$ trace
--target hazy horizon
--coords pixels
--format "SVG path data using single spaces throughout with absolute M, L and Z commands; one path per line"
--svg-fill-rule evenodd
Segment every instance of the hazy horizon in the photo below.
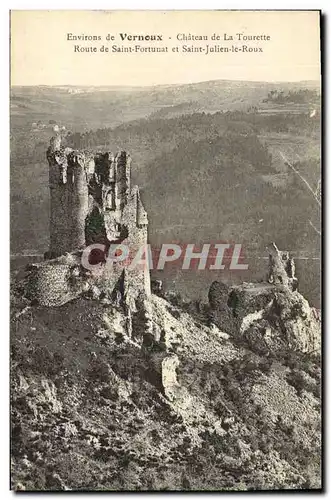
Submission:
M 38 83 L 30 85 L 16 84 L 10 84 L 11 88 L 16 87 L 49 87 L 53 88 L 64 87 L 70 87 L 75 88 L 79 87 L 92 88 L 92 87 L 99 88 L 141 88 L 162 87 L 179 86 L 190 85 L 219 82 L 229 82 L 252 83 L 263 84 L 265 83 L 278 85 L 277 84 L 291 83 L 295 84 L 306 83 L 315 83 L 319 85 L 321 84 L 321 79 L 299 80 L 279 80 L 275 81 L 265 80 L 231 79 L 213 79 L 211 80 L 199 80 L 192 82 L 177 82 L 164 84 L 144 85 L 124 85 L 109 85 L 105 84 L 99 85 L 90 84 L 92 85 L 80 84 L 50 84 Z

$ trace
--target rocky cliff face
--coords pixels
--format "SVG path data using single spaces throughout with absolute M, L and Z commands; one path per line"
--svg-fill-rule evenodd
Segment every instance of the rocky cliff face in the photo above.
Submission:
M 320 322 L 315 312 L 301 294 L 282 285 L 269 285 L 265 283 L 247 284 L 231 288 L 228 294 L 217 301 L 214 297 L 220 286 L 217 282 L 212 285 L 210 294 L 211 298 L 211 318 L 222 328 L 228 329 L 234 337 L 246 341 L 251 348 L 262 354 L 289 350 L 305 353 L 319 352 L 321 343 Z
M 222 284 L 213 284 L 209 294 L 210 303 L 197 306 L 190 304 L 174 305 L 174 301 L 154 294 L 141 302 L 128 321 L 128 311 L 117 305 L 94 298 L 81 297 L 60 307 L 48 308 L 31 304 L 16 291 L 12 298 L 12 486 L 16 490 L 226 490 L 320 488 L 320 413 L 319 322 L 303 297 L 286 284 L 266 283 L 229 288 Z
M 253 349 L 261 354 L 280 353 L 289 349 L 294 352 L 309 353 L 319 352 L 321 347 L 320 318 L 314 309 L 310 307 L 307 301 L 297 290 L 298 284 L 295 275 L 295 265 L 288 253 L 279 251 L 274 243 L 269 248 L 269 270 L 266 282 L 256 283 L 245 283 L 239 286 L 231 287 L 219 282 L 214 282 L 211 286 L 209 292 L 210 319 L 220 327 L 231 333 L 235 338 L 243 340 Z

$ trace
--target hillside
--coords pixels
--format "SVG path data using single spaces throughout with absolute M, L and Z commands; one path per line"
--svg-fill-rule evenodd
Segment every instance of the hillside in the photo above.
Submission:
M 34 491 L 47 490 L 131 490 L 220 491 L 320 488 L 320 427 L 319 404 L 320 372 L 318 351 L 312 352 L 319 335 L 306 302 L 298 293 L 275 289 L 273 297 L 278 305 L 279 320 L 266 306 L 264 320 L 258 318 L 254 324 L 255 331 L 263 331 L 263 321 L 275 326 L 271 337 L 258 343 L 249 341 L 251 328 L 244 316 L 240 331 L 247 331 L 246 337 L 239 337 L 218 328 L 216 318 L 210 323 L 210 312 L 220 313 L 217 294 L 208 305 L 183 303 L 153 295 L 133 317 L 133 332 L 130 338 L 126 331 L 126 318 L 122 309 L 103 301 L 80 298 L 59 308 L 47 308 L 28 304 L 17 287 L 12 298 L 12 487 L 16 490 Z M 293 337 L 296 328 L 300 329 L 299 337 Z M 263 347 L 271 341 L 269 352 Z

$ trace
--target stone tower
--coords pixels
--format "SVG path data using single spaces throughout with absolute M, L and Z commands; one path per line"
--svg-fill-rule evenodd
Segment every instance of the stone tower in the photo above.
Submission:
M 29 278 L 31 294 L 39 303 L 46 305 L 60 305 L 77 296 L 93 284 L 93 276 L 84 269 L 81 258 L 85 248 L 96 243 L 105 247 L 104 261 L 107 262 L 107 253 L 111 245 L 124 244 L 129 248 L 131 256 L 147 243 L 147 235 L 148 217 L 141 200 L 138 186 L 131 186 L 131 158 L 125 151 L 115 155 L 110 152 L 101 152 L 79 151 L 63 147 L 61 143 L 61 136 L 58 134 L 51 139 L 47 154 L 49 167 L 50 207 L 50 249 L 45 255 L 46 262 L 31 266 Z M 108 296 L 118 287 L 127 302 L 135 303 L 136 298 L 150 295 L 150 277 L 148 268 L 130 269 L 113 261 L 112 265 L 103 265 L 102 276 L 98 275 L 97 284 Z

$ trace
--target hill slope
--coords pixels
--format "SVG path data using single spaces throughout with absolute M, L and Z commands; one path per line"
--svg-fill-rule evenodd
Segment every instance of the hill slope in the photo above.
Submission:
M 152 296 L 146 304 L 145 314 L 134 319 L 133 337 L 129 338 L 125 332 L 126 319 L 121 310 L 94 300 L 78 299 L 59 308 L 45 308 L 29 305 L 17 294 L 13 299 L 12 348 L 12 484 L 14 489 L 31 491 L 42 490 L 228 490 L 320 488 L 320 435 L 319 396 L 320 372 L 318 356 L 291 350 L 281 354 L 259 354 L 246 343 L 221 331 L 189 304 L 182 308 L 160 297 Z M 146 334 L 153 331 L 153 338 Z

